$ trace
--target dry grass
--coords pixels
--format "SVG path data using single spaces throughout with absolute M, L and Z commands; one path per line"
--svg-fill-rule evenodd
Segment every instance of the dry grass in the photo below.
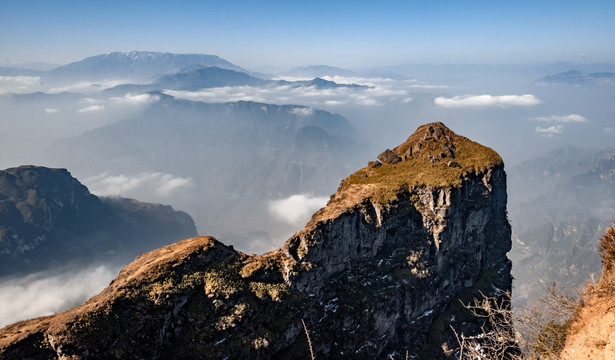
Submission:
M 409 148 L 415 149 L 411 156 L 400 162 L 393 164 L 382 164 L 382 166 L 369 166 L 359 170 L 342 181 L 339 191 L 344 191 L 354 185 L 375 185 L 376 190 L 372 197 L 379 203 L 386 203 L 394 200 L 400 191 L 409 191 L 414 187 L 423 186 L 440 187 L 453 186 L 458 187 L 469 174 L 482 172 L 492 167 L 503 163 L 501 157 L 493 150 L 452 132 L 441 123 L 422 125 L 407 141 L 392 150 L 402 158 Z M 439 129 L 442 133 L 438 139 L 430 135 L 429 129 Z M 454 157 L 445 151 L 445 147 L 454 149 Z M 449 161 L 454 161 L 460 166 L 449 166 Z

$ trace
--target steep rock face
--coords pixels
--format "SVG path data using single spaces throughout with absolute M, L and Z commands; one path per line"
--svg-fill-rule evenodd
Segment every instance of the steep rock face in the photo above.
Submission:
M 403 160 L 392 165 L 373 162 L 344 180 L 325 208 L 314 214 L 311 221 L 279 250 L 262 255 L 246 255 L 207 237 L 188 239 L 143 255 L 126 267 L 109 287 L 83 305 L 65 313 L 15 324 L 0 330 L 0 352 L 7 358 L 31 357 L 138 358 L 287 359 L 308 357 L 309 351 L 302 320 L 309 331 L 316 358 L 356 359 L 401 358 L 406 354 L 427 359 L 454 357 L 455 342 L 450 327 L 465 335 L 477 334 L 484 323 L 466 313 L 461 303 L 483 294 L 496 295 L 511 287 L 510 264 L 505 254 L 510 248 L 510 229 L 506 216 L 506 180 L 501 159 L 491 150 L 455 134 L 439 122 L 420 127 L 406 142 L 393 150 Z M 453 157 L 458 166 L 448 166 Z
M 104 255 L 106 261 L 124 251 L 129 259 L 140 253 L 183 238 L 196 235 L 196 227 L 188 214 L 174 210 L 169 206 L 144 203 L 132 199 L 114 198 L 99 198 L 94 195 L 65 169 L 54 169 L 36 166 L 21 166 L 0 171 L 0 276 L 23 272 L 41 270 L 50 265 L 74 261 L 88 262 Z

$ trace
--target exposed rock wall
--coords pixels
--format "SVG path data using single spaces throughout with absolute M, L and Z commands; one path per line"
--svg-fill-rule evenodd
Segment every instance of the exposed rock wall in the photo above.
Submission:
M 288 240 L 282 249 L 262 255 L 246 255 L 207 237 L 188 239 L 143 255 L 127 266 L 107 289 L 84 305 L 62 314 L 15 324 L 0 330 L 0 351 L 6 358 L 33 357 L 121 358 L 286 359 L 309 358 L 309 351 L 302 323 L 309 329 L 313 349 L 317 359 L 368 359 L 412 356 L 425 359 L 454 358 L 455 341 L 450 327 L 467 336 L 480 332 L 481 320 L 471 317 L 460 304 L 483 294 L 496 295 L 511 288 L 510 263 L 505 254 L 510 248 L 510 228 L 506 215 L 506 178 L 501 159 L 492 151 L 455 134 L 440 123 L 422 126 L 403 144 L 393 150 L 403 160 L 396 163 L 372 164 L 344 180 L 325 208 L 318 211 L 304 229 Z M 448 167 L 452 155 L 460 166 Z M 442 151 L 444 143 L 451 153 Z

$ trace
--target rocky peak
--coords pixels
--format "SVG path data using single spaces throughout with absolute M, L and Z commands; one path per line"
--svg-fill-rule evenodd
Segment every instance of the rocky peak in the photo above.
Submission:
M 354 359 L 401 358 L 406 354 L 425 359 L 454 358 L 455 339 L 451 327 L 466 336 L 477 335 L 485 324 L 483 320 L 471 317 L 461 305 L 482 294 L 493 296 L 511 288 L 510 263 L 506 256 L 511 244 L 510 229 L 506 216 L 506 180 L 501 159 L 494 151 L 455 134 L 440 123 L 423 125 L 404 143 L 390 151 L 404 160 L 369 165 L 346 178 L 324 208 L 315 213 L 306 227 L 289 239 L 281 249 L 262 255 L 246 255 L 211 238 L 188 239 L 144 255 L 128 266 L 108 288 L 82 306 L 56 316 L 15 324 L 0 331 L 0 353 L 9 359 L 26 355 L 92 358 L 220 358 L 285 359 L 306 357 L 310 354 L 301 320 L 309 329 L 316 358 Z M 453 156 L 460 166 L 452 167 L 444 160 Z M 409 157 L 405 155 L 409 148 L 416 148 Z M 445 143 L 453 155 L 444 150 Z

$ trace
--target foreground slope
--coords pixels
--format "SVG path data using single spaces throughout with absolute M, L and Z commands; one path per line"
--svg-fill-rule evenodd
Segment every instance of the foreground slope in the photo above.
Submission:
M 510 263 L 506 256 L 511 244 L 510 228 L 506 216 L 506 179 L 501 158 L 492 150 L 455 134 L 439 122 L 422 126 L 403 144 L 380 155 L 381 162 L 372 162 L 344 180 L 327 205 L 315 214 L 305 228 L 289 239 L 281 249 L 262 255 L 246 255 L 207 236 L 187 239 L 143 255 L 124 268 L 108 288 L 85 304 L 64 313 L 17 323 L 0 330 L 0 354 L 7 359 L 68 357 L 118 359 L 142 358 L 277 359 L 306 358 L 310 354 L 301 320 L 309 329 L 316 358 L 369 359 L 410 355 L 428 359 L 452 357 L 456 345 L 450 327 L 465 335 L 480 333 L 481 321 L 468 315 L 460 304 L 483 294 L 494 295 L 511 288 Z
M 575 312 L 571 321 L 564 349 L 562 353 L 562 359 L 586 359 L 603 360 L 615 358 L 615 227 L 609 227 L 601 239 L 600 249 L 602 257 L 603 267 L 601 277 L 597 284 L 591 284 L 587 286 L 584 295 Z

